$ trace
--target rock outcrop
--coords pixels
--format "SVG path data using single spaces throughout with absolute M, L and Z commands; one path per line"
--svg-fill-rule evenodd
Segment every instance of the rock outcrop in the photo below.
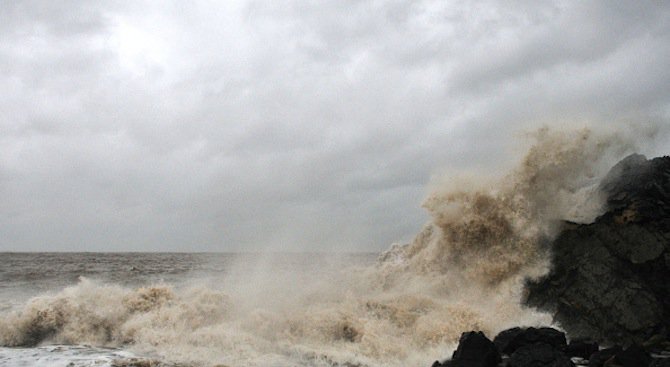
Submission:
M 550 345 L 543 343 L 539 343 L 537 344 L 527 345 L 518 349 L 512 354 L 507 362 L 508 367 L 534 367 L 538 366 L 555 367 L 575 367 L 574 363 L 563 353 Z
M 549 345 L 557 349 L 563 349 L 567 346 L 565 334 L 555 329 L 547 327 L 537 328 L 531 327 L 524 329 L 517 327 L 501 331 L 495 338 L 493 342 L 501 353 L 510 355 L 516 350 L 524 346 L 541 343 Z
M 608 343 L 643 343 L 656 334 L 667 336 L 670 329 L 670 156 L 648 160 L 642 155 L 631 155 L 612 168 L 600 187 L 607 197 L 607 211 L 591 224 L 565 223 L 565 227 L 552 244 L 552 270 L 545 278 L 527 285 L 526 304 L 552 313 L 571 339 L 585 337 Z
M 535 328 L 531 327 L 525 328 L 516 327 L 502 331 L 491 341 L 480 331 L 472 331 L 462 333 L 457 349 L 453 352 L 452 358 L 443 362 L 435 361 L 431 367 L 572 367 L 577 366 L 600 367 L 670 367 L 670 351 L 658 345 L 665 343 L 666 339 L 652 338 L 653 343 L 642 345 L 633 343 L 625 348 L 619 345 L 615 345 L 609 348 L 600 349 L 597 343 L 591 340 L 572 340 L 566 344 L 566 335 L 561 331 L 548 327 Z
M 522 328 L 516 327 L 501 332 L 491 342 L 481 331 L 470 331 L 462 334 L 458 346 L 451 359 L 441 363 L 437 360 L 431 367 L 496 367 L 500 366 L 515 367 L 533 367 L 540 366 L 563 367 L 573 367 L 575 363 L 571 361 L 572 354 L 566 352 L 567 347 L 565 333 L 549 327 L 535 328 Z
M 458 347 L 453 354 L 452 359 L 442 364 L 436 360 L 432 367 L 496 367 L 501 360 L 500 354 L 494 343 L 490 340 L 480 331 L 464 332 L 461 336 Z

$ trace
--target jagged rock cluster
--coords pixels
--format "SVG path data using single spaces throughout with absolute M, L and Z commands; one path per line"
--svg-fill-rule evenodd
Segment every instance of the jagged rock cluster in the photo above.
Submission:
M 552 271 L 538 282 L 528 284 L 527 304 L 553 313 L 557 322 L 574 338 L 587 337 L 610 343 L 640 343 L 655 335 L 667 335 L 670 328 L 670 156 L 648 160 L 642 155 L 631 155 L 614 166 L 601 185 L 601 189 L 607 196 L 607 211 L 593 223 L 584 225 L 568 224 L 553 243 Z
M 649 342 L 644 345 L 632 344 L 625 348 L 618 345 L 600 350 L 597 342 L 588 340 L 572 340 L 567 344 L 565 333 L 555 329 L 546 327 L 537 329 L 532 327 L 526 329 L 514 328 L 503 331 L 496 336 L 492 342 L 481 332 L 474 331 L 463 333 L 460 339 L 458 347 L 449 360 L 443 362 L 437 361 L 433 363 L 432 367 L 569 367 L 579 366 L 600 367 L 670 367 L 670 355 L 666 354 L 658 340 Z
M 567 344 L 565 334 L 552 328 L 526 329 L 515 328 L 503 331 L 491 341 L 482 332 L 469 332 L 462 334 L 458 348 L 449 361 L 434 363 L 433 367 L 492 367 L 496 366 L 517 367 L 551 366 L 556 367 L 582 365 L 592 367 L 670 367 L 670 156 L 648 160 L 642 155 L 631 155 L 614 166 L 600 185 L 600 191 L 607 197 L 605 213 L 590 224 L 564 223 L 564 228 L 552 244 L 552 270 L 544 278 L 527 284 L 526 304 L 552 313 L 556 322 L 565 330 L 571 341 Z M 600 350 L 598 343 L 611 346 Z

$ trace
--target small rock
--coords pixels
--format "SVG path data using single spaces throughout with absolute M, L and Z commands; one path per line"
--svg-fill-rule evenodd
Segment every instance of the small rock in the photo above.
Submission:
M 578 357 L 570 357 L 571 361 L 577 366 L 588 366 L 588 360 Z
M 634 344 L 629 347 L 621 352 L 616 354 L 614 358 L 614 362 L 618 365 L 625 367 L 638 367 L 649 366 L 652 360 L 650 355 L 644 348 L 636 344 Z
M 612 357 L 611 357 L 603 363 L 603 366 L 606 367 L 622 367 L 621 365 L 617 364 L 617 362 L 615 360 L 615 356 L 614 356 Z
M 589 357 L 589 362 L 588 367 L 603 367 L 606 361 L 607 361 L 623 350 L 621 346 L 612 346 L 614 347 L 603 349 L 594 353 Z
M 656 334 L 651 337 L 646 341 L 642 344 L 646 350 L 653 351 L 662 351 L 665 347 L 667 343 L 667 339 L 664 335 Z
M 536 367 L 540 366 L 553 367 L 575 367 L 574 363 L 561 351 L 548 344 L 542 343 L 538 343 L 531 345 L 526 345 L 519 348 L 513 353 L 507 362 L 509 367 Z
M 590 341 L 584 340 L 573 340 L 565 347 L 564 351 L 568 356 L 573 357 L 577 357 L 585 359 L 588 359 L 591 355 L 599 350 L 599 346 L 597 342 Z
M 492 341 L 491 341 L 481 332 L 470 331 L 462 334 L 457 348 L 454 352 L 451 360 L 444 363 L 443 366 L 456 367 L 496 367 L 501 360 L 500 354 Z
M 670 367 L 670 358 L 663 358 L 659 359 L 656 359 L 651 363 L 649 367 Z
M 537 328 L 532 327 L 525 329 L 521 329 L 517 327 L 503 331 L 494 338 L 494 342 L 502 354 L 511 355 L 514 351 L 523 346 L 539 343 L 547 344 L 557 349 L 563 349 L 567 346 L 565 334 L 555 329 L 547 327 Z
M 511 344 L 524 330 L 518 327 L 513 328 L 501 331 L 498 335 L 496 335 L 493 341 L 500 353 L 510 355 L 513 351 Z

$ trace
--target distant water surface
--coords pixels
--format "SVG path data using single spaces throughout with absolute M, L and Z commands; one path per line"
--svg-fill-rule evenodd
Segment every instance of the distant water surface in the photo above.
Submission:
M 214 292 L 224 287 L 225 279 L 235 279 L 232 283 L 244 287 L 254 287 L 254 279 L 243 279 L 257 273 L 270 272 L 270 278 L 280 279 L 279 284 L 296 272 L 307 277 L 337 272 L 355 265 L 367 266 L 375 262 L 377 253 L 353 254 L 276 253 L 86 253 L 0 253 L 0 318 L 20 312 L 25 313 L 32 299 L 63 295 L 64 290 L 71 288 L 81 293 L 73 298 L 67 302 L 85 302 L 80 305 L 73 304 L 64 312 L 74 312 L 79 307 L 86 307 L 86 300 L 75 297 L 89 297 L 81 287 L 91 286 L 94 292 L 105 292 L 105 285 L 125 289 L 121 294 L 135 294 L 130 290 L 145 287 L 167 287 L 176 291 L 196 287 Z M 89 367 L 134 366 L 133 358 L 154 358 L 146 354 L 136 355 L 123 346 L 106 348 L 86 343 L 79 345 L 53 345 L 47 341 L 31 347 L 8 347 L 0 345 L 0 366 L 13 367 L 36 366 L 57 367 Z M 12 333 L 12 326 L 3 330 L 0 324 L 0 333 Z M 199 307 L 198 300 L 181 305 Z M 88 309 L 81 317 L 89 316 L 94 310 Z M 302 282 L 293 282 L 298 289 Z M 56 308 L 48 312 L 62 312 Z M 57 302 L 48 307 L 58 307 Z M 277 297 L 275 293 L 267 297 Z M 83 327 L 91 327 L 84 322 Z M 209 302 L 205 296 L 205 305 Z
M 177 287 L 199 281 L 211 283 L 227 275 L 233 263 L 243 266 L 244 263 L 257 264 L 259 257 L 264 257 L 268 261 L 272 261 L 274 269 L 289 271 L 296 268 L 306 271 L 322 272 L 344 265 L 358 264 L 363 265 L 373 263 L 378 254 L 373 253 L 345 254 L 287 253 L 266 254 L 252 253 L 101 253 L 85 252 L 77 253 L 45 252 L 43 253 L 0 253 L 0 311 L 5 311 L 24 304 L 30 298 L 42 294 L 56 292 L 78 283 L 82 277 L 104 283 L 115 284 L 128 287 L 138 287 L 163 283 Z

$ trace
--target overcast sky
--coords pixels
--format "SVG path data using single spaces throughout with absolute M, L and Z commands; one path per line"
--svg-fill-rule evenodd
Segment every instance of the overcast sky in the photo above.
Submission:
M 509 166 L 521 133 L 543 125 L 557 128 L 565 123 L 611 129 L 640 124 L 670 125 L 670 3 L 662 1 L 490 1 L 211 1 L 6 1 L 0 5 L 0 251 L 224 251 L 255 250 L 375 251 L 412 238 L 428 217 L 420 205 L 432 176 L 441 172 Z M 666 140 L 650 149 L 662 152 Z

